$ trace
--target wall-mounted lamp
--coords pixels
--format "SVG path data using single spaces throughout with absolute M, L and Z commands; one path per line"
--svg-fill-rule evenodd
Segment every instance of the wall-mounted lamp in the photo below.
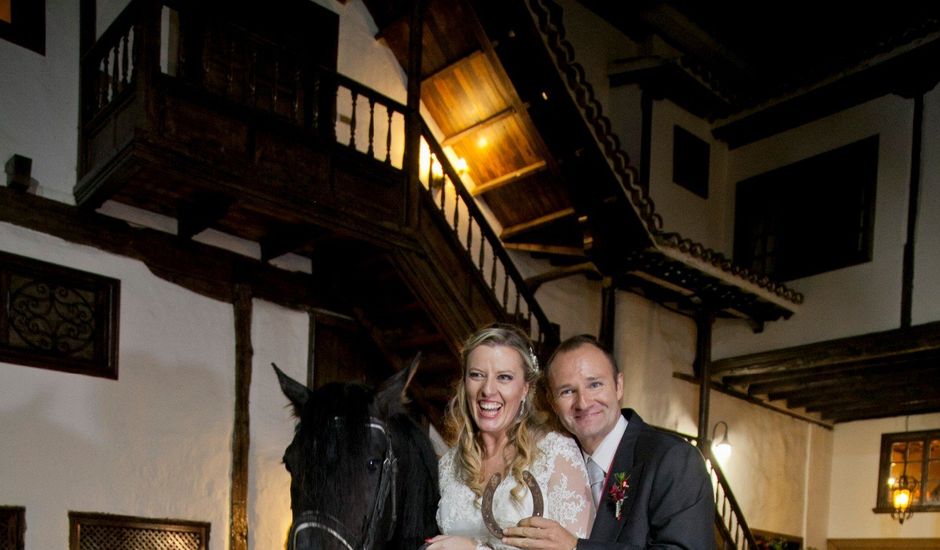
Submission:
M 29 189 L 31 182 L 31 158 L 15 154 L 9 158 L 5 165 L 5 171 L 7 175 L 7 186 L 16 191 L 24 192 Z
M 712 442 L 712 451 L 720 463 L 724 462 L 731 456 L 732 448 L 728 440 L 728 424 L 724 421 L 718 421 L 713 427 L 711 438 Z M 720 441 L 716 441 L 716 433 L 719 427 L 723 425 L 724 429 L 722 437 Z
M 904 456 L 904 463 L 901 476 L 894 480 L 890 487 L 890 493 L 893 510 L 891 513 L 891 517 L 898 520 L 901 525 L 914 514 L 912 507 L 916 492 L 919 487 L 919 482 L 915 477 L 907 475 L 907 466 L 910 456 L 909 457 L 911 443 L 909 442 L 905 445 Z M 909 417 L 905 417 L 905 432 L 908 432 L 908 423 Z

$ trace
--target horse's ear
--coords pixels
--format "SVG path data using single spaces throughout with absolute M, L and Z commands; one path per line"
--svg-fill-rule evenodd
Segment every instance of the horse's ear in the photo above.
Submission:
M 311 393 L 307 387 L 293 379 L 278 368 L 276 364 L 271 363 L 277 375 L 282 391 L 292 404 L 294 408 L 295 415 L 299 416 Z
M 377 393 L 375 401 L 380 411 L 387 413 L 399 408 L 404 404 L 408 403 L 409 400 L 406 394 L 408 388 L 417 370 L 420 360 L 421 354 L 419 351 L 412 361 L 409 367 L 405 368 L 392 376 L 382 384 Z

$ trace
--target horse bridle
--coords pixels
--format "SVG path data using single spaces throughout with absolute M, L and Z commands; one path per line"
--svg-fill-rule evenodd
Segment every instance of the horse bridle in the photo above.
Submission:
M 397 516 L 396 495 L 394 488 L 397 476 L 397 459 L 393 451 L 391 438 L 384 423 L 373 416 L 365 425 L 370 429 L 377 430 L 382 433 L 386 443 L 386 448 L 381 467 L 379 483 L 369 518 L 364 527 L 365 531 L 360 538 L 361 544 L 357 546 L 344 525 L 334 516 L 313 510 L 304 510 L 294 521 L 289 534 L 289 550 L 295 550 L 299 534 L 307 529 L 319 530 L 338 540 L 348 550 L 372 550 L 377 528 L 385 509 L 386 500 L 390 497 L 391 503 L 390 525 L 395 526 Z M 386 541 L 391 539 L 395 528 L 391 528 L 387 534 Z

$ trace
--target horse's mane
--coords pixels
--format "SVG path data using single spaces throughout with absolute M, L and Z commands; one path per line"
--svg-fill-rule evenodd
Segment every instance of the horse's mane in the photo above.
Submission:
M 294 442 L 302 447 L 296 450 L 309 460 L 318 461 L 314 468 L 304 464 L 300 471 L 291 474 L 301 476 L 300 485 L 305 508 L 320 508 L 326 502 L 332 507 L 340 506 L 355 506 L 365 487 L 355 466 L 368 459 L 368 448 L 364 443 L 369 436 L 367 424 L 372 397 L 371 390 L 357 384 L 328 384 L 315 392 L 312 398 L 316 400 L 316 406 L 305 406 L 297 428 L 298 436 Z M 343 479 L 344 483 L 336 483 L 336 478 Z
M 387 420 L 390 428 L 394 433 L 393 442 L 398 459 L 398 490 L 400 515 L 398 531 L 392 544 L 397 543 L 398 548 L 405 550 L 414 550 L 423 544 L 426 538 L 438 533 L 435 514 L 439 499 L 437 459 L 427 433 L 407 414 L 396 414 Z

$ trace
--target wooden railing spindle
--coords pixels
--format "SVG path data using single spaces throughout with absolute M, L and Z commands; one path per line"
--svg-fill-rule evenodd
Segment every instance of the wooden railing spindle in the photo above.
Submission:
M 374 124 L 375 98 L 369 96 L 369 117 L 368 140 L 368 144 L 367 153 L 370 157 L 374 157 L 374 148 L 373 144 L 374 140 Z
M 355 149 L 356 147 L 355 138 L 357 122 L 357 117 L 356 117 L 358 97 L 359 93 L 355 90 L 351 90 L 351 106 L 350 129 L 350 135 L 348 144 L 351 149 Z

